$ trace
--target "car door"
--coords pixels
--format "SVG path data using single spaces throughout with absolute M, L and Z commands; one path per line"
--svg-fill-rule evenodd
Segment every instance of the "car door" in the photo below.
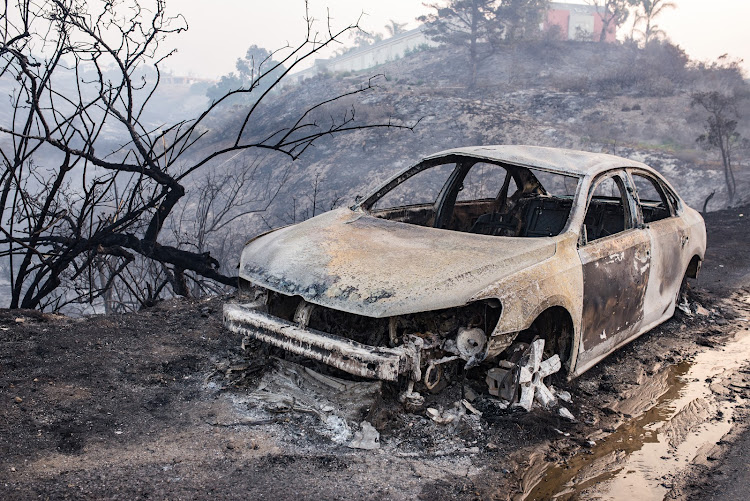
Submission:
M 635 169 L 628 171 L 635 189 L 638 206 L 644 226 L 649 237 L 651 250 L 651 261 L 648 286 L 646 290 L 643 322 L 645 330 L 673 315 L 677 297 L 690 255 L 686 257 L 686 247 L 689 237 L 689 227 L 678 214 L 679 208 L 675 197 L 668 188 L 655 176 L 648 172 Z
M 581 339 L 577 364 L 578 369 L 591 365 L 636 334 L 643 317 L 645 293 L 648 282 L 650 250 L 650 237 L 641 226 L 633 197 L 628 189 L 629 182 L 623 170 L 607 172 L 593 182 L 588 196 L 587 207 L 578 250 L 583 272 L 583 297 Z

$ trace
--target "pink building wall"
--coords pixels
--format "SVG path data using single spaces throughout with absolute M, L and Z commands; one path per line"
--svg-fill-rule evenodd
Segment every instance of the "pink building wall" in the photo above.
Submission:
M 543 28 L 545 32 L 554 25 L 559 26 L 561 33 L 566 40 L 568 37 L 568 31 L 570 12 L 566 10 L 561 10 L 549 9 L 547 13 L 547 17 Z
M 554 25 L 559 26 L 562 37 L 566 40 L 570 38 L 569 30 L 570 18 L 570 10 L 563 8 L 556 8 L 552 7 L 547 12 L 546 20 L 543 24 L 543 30 L 547 31 Z M 591 37 L 595 41 L 599 41 L 599 38 L 603 24 L 602 15 L 597 12 L 592 12 L 594 30 Z M 616 33 L 614 25 L 609 25 L 605 39 L 606 42 L 616 42 Z
M 593 41 L 599 41 L 599 37 L 601 33 L 603 22 L 601 14 L 597 13 L 594 16 L 594 26 Z M 611 22 L 606 32 L 605 41 L 610 43 L 616 41 L 616 32 L 615 27 Z

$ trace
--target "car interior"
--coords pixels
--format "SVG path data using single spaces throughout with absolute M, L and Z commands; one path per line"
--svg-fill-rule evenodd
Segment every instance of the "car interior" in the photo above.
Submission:
M 506 164 L 482 162 L 475 159 L 457 158 L 449 163 L 444 159 L 438 164 L 425 166 L 410 176 L 398 178 L 383 188 L 365 208 L 371 210 L 376 217 L 410 224 L 492 236 L 531 237 L 547 237 L 561 234 L 571 213 L 576 178 Z M 632 219 L 626 210 L 627 202 L 622 181 L 615 181 L 615 177 L 608 177 L 596 186 L 587 210 L 584 223 L 585 241 L 589 242 L 621 232 L 632 227 Z M 645 224 L 672 217 L 674 203 L 666 198 L 670 195 L 659 183 L 646 173 L 632 171 L 632 178 L 635 185 Z
M 617 175 L 609 176 L 595 186 L 584 221 L 587 243 L 617 233 L 632 227 L 631 219 L 625 208 L 627 203 L 622 182 Z M 643 218 L 643 223 L 647 224 L 671 217 L 674 213 L 674 202 L 667 198 L 669 192 L 657 181 L 645 173 L 632 172 L 632 178 Z
M 670 206 L 675 205 L 668 200 L 668 192 L 655 180 L 649 176 L 638 172 L 632 172 L 632 178 L 635 185 L 643 216 L 643 222 L 646 224 L 671 217 L 673 214 Z
M 587 241 L 589 242 L 624 231 L 626 228 L 626 216 L 623 203 L 620 198 L 609 197 L 605 198 L 593 197 L 590 203 L 584 220 L 584 224 L 586 231 Z
M 462 232 L 494 236 L 531 237 L 545 237 L 558 235 L 564 228 L 571 211 L 573 195 L 554 195 L 548 192 L 530 169 L 507 165 L 489 164 L 472 160 L 457 163 L 447 180 L 443 183 L 434 202 L 390 207 L 386 204 L 372 203 L 372 214 L 380 218 L 422 226 L 442 228 Z M 429 177 L 429 168 L 413 176 L 417 178 L 419 174 L 426 174 L 425 179 L 435 181 Z M 419 182 L 413 182 L 412 192 L 419 191 Z M 401 190 L 407 192 L 398 199 L 409 201 L 408 190 Z M 481 168 L 484 175 L 469 175 Z M 577 179 L 573 179 L 573 186 L 577 185 Z M 600 212 L 606 212 L 604 205 Z

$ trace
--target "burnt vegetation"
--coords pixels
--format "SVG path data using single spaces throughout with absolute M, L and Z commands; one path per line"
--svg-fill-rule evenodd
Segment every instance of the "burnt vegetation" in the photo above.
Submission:
M 168 9 L 162 0 L 90 3 L 78 0 L 51 0 L 40 2 L 5 3 L 0 14 L 3 32 L 0 44 L 0 77 L 10 96 L 10 111 L 0 130 L 0 150 L 3 166 L 0 178 L 0 257 L 7 259 L 10 282 L 9 307 L 59 309 L 70 303 L 92 304 L 102 298 L 108 312 L 150 305 L 169 287 L 172 293 L 185 296 L 207 290 L 206 281 L 226 286 L 236 285 L 233 271 L 220 268 L 220 262 L 209 252 L 205 241 L 238 218 L 265 208 L 284 180 L 284 170 L 266 167 L 261 177 L 246 152 L 269 152 L 293 161 L 321 138 L 364 128 L 410 128 L 393 121 L 355 121 L 354 97 L 373 89 L 373 81 L 310 101 L 292 114 L 257 125 L 256 115 L 274 99 L 281 80 L 305 59 L 312 57 L 358 26 L 352 25 L 337 30 L 325 25 L 319 33 L 313 19 L 308 18 L 308 29 L 301 44 L 273 53 L 262 53 L 238 85 L 215 95 L 210 103 L 195 119 L 173 123 L 152 122 L 144 119 L 160 84 L 162 63 L 172 54 L 167 39 L 187 29 L 186 19 Z M 212 127 L 230 111 L 233 115 L 231 126 L 218 137 Z M 188 183 L 198 187 L 186 201 Z M 176 216 L 171 233 L 164 226 Z M 222 166 L 220 174 L 204 174 Z
M 237 60 L 237 70 L 209 89 L 212 100 L 202 109 L 193 109 L 194 120 L 169 122 L 154 118 L 165 111 L 158 98 L 164 86 L 163 61 L 170 53 L 170 39 L 188 26 L 160 0 L 146 10 L 135 1 L 128 10 L 105 1 L 99 10 L 75 0 L 52 0 L 3 7 L 2 84 L 12 96 L 0 134 L 3 169 L 0 179 L 0 268 L 7 279 L 5 305 L 16 307 L 116 312 L 149 306 L 170 295 L 199 296 L 233 288 L 237 258 L 246 238 L 277 226 L 297 222 L 342 205 L 348 205 L 423 153 L 472 144 L 534 144 L 630 155 L 663 171 L 692 206 L 712 209 L 745 202 L 749 94 L 739 62 L 727 57 L 713 63 L 692 62 L 682 49 L 667 40 L 657 21 L 670 2 L 626 2 L 629 14 L 612 21 L 631 33 L 622 42 L 599 43 L 594 33 L 577 40 L 563 40 L 555 29 L 539 32 L 537 25 L 546 3 L 531 0 L 500 2 L 439 2 L 425 20 L 432 25 L 428 33 L 443 46 L 417 49 L 375 69 L 338 74 L 324 71 L 296 85 L 287 80 L 300 61 L 353 38 L 360 47 L 374 42 L 379 36 L 361 32 L 356 24 L 332 32 L 311 22 L 301 44 L 274 52 L 253 45 Z M 458 32 L 449 32 L 445 19 L 459 14 L 467 21 Z M 371 129 L 410 127 L 424 118 L 413 134 Z M 617 7 L 615 3 L 598 1 L 600 9 Z M 389 32 L 398 33 L 403 27 L 394 21 Z M 195 84 L 193 91 L 203 96 L 208 90 Z

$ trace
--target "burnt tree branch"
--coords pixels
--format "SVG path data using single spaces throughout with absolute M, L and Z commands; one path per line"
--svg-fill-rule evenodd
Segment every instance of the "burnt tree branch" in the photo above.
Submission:
M 200 244 L 181 248 L 163 241 L 164 225 L 185 200 L 190 176 L 200 170 L 215 167 L 226 158 L 253 150 L 276 152 L 295 160 L 319 139 L 350 131 L 375 128 L 413 129 L 416 124 L 358 122 L 352 104 L 329 123 L 319 124 L 313 117 L 320 110 L 377 88 L 372 79 L 361 87 L 314 103 L 268 132 L 256 124 L 260 110 L 279 97 L 280 84 L 292 70 L 359 26 L 355 23 L 335 30 L 329 24 L 321 36 L 308 14 L 305 38 L 298 46 L 283 48 L 270 71 L 256 73 L 248 86 L 230 91 L 210 103 L 194 120 L 158 125 L 145 120 L 162 80 L 161 65 L 174 51 L 164 46 L 170 35 L 188 29 L 184 17 L 171 14 L 163 0 L 132 0 L 92 3 L 81 0 L 41 0 L 0 4 L 0 16 L 6 29 L 0 38 L 0 77 L 11 83 L 12 120 L 0 126 L 0 229 L 0 257 L 8 258 L 11 271 L 11 307 L 52 308 L 75 301 L 90 302 L 125 281 L 122 290 L 136 293 L 141 288 L 128 282 L 151 272 L 147 296 L 134 296 L 141 304 L 152 303 L 168 282 L 176 294 L 188 294 L 187 281 L 200 277 L 225 285 L 235 285 L 237 279 L 219 270 L 219 262 Z M 237 197 L 237 191 L 249 185 L 239 183 L 220 198 L 227 206 L 200 230 L 211 233 L 253 210 L 244 204 L 252 198 Z M 210 126 L 223 119 L 226 107 L 236 105 L 236 99 L 252 96 L 226 142 Z M 104 274 L 95 287 L 93 276 Z

